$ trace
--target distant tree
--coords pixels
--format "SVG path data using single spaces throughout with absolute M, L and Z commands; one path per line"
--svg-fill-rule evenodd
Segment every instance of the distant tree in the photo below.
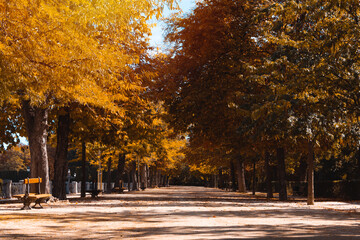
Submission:
M 15 146 L 10 147 L 0 155 L 0 170 L 3 171 L 26 171 L 30 163 L 30 154 L 28 146 L 20 144 Z

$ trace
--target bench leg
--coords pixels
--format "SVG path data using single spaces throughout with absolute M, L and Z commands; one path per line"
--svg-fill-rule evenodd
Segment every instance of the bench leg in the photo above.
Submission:
M 44 207 L 42 206 L 40 201 L 36 201 L 33 207 L 33 208 L 37 208 L 41 209 Z M 38 207 L 35 206 L 38 205 Z
M 23 210 L 31 210 L 30 203 L 31 203 L 30 199 L 26 198 L 24 198 L 23 203 L 24 204 L 22 208 L 20 209 Z
M 40 204 L 43 202 L 47 202 L 47 199 L 41 198 L 35 200 L 35 204 L 34 204 L 33 208 L 37 208 L 41 209 L 44 207 Z M 35 206 L 38 205 L 38 207 Z
M 41 209 L 44 207 L 39 203 L 35 203 L 33 207 L 31 208 L 36 208 Z M 38 207 L 35 206 L 38 205 Z

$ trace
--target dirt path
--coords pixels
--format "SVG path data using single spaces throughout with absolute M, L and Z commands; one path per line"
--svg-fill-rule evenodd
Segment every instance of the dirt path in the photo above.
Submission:
M 24 211 L 20 211 L 21 204 L 0 204 L 0 239 L 360 239 L 360 203 L 351 204 L 336 202 L 322 202 L 310 207 L 304 202 L 289 202 L 283 203 L 258 199 L 253 199 L 248 195 L 223 191 L 215 189 L 198 187 L 169 187 L 171 188 L 151 189 L 134 193 L 104 195 L 96 200 L 73 198 L 68 202 L 60 202 L 45 204 L 43 209 L 36 209 Z

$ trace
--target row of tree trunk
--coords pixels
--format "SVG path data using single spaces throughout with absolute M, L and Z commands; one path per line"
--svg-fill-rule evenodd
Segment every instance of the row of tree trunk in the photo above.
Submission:
M 31 154 L 31 166 L 30 164 L 31 177 L 40 177 L 44 180 L 41 186 L 41 192 L 46 193 L 50 193 L 49 167 L 47 151 L 48 108 L 44 108 L 32 106 L 28 100 L 22 101 L 22 112 L 24 117 L 26 129 L 28 134 L 29 146 Z M 70 127 L 70 116 L 69 109 L 65 107 L 59 110 L 57 133 L 57 143 L 55 161 L 55 165 L 54 188 L 53 195 L 61 199 L 66 199 L 66 194 L 65 183 L 67 174 L 68 164 L 67 158 Z M 150 168 L 145 165 L 137 166 L 136 160 L 132 164 L 132 170 L 128 172 L 128 177 L 131 181 L 133 186 L 132 190 L 144 189 L 148 186 L 168 186 L 169 178 L 154 167 Z M 285 152 L 284 148 L 277 148 L 276 152 L 278 169 L 279 191 L 279 200 L 283 201 L 287 200 L 285 165 Z M 314 204 L 314 169 L 314 149 L 312 141 L 308 141 L 308 156 L 307 160 L 308 164 L 308 204 Z M 232 189 L 235 190 L 235 164 L 237 171 L 238 192 L 246 192 L 244 162 L 239 157 L 236 163 L 231 161 Z M 265 155 L 265 164 L 267 176 L 267 197 L 272 198 L 271 178 L 269 162 L 270 156 L 268 152 Z M 119 154 L 119 160 L 117 177 L 120 178 L 116 182 L 117 186 L 123 175 L 125 166 L 125 154 Z M 83 141 L 82 153 L 83 169 L 83 176 L 86 176 L 86 147 Z M 219 170 L 219 178 L 216 185 L 225 186 L 221 176 L 223 171 Z M 81 196 L 85 197 L 85 186 L 82 184 L 82 189 Z M 255 179 L 253 179 L 253 192 L 255 185 Z M 84 185 L 86 181 L 84 178 L 82 182 Z
M 225 181 L 223 176 L 222 169 L 220 167 L 218 174 L 212 177 L 212 186 L 219 188 L 227 188 L 236 191 L 236 187 L 239 192 L 247 192 L 246 186 L 244 162 L 239 156 L 235 164 L 233 160 L 230 163 L 230 172 L 231 186 Z M 284 201 L 288 200 L 287 187 L 286 177 L 285 158 L 285 148 L 276 148 L 277 169 L 279 186 L 279 200 Z M 314 149 L 312 141 L 308 141 L 307 168 L 308 196 L 307 201 L 308 205 L 314 205 Z M 265 166 L 266 182 L 267 198 L 273 198 L 272 177 L 272 169 L 270 165 L 270 153 L 266 150 L 264 157 Z M 252 191 L 255 196 L 256 176 L 256 163 L 254 160 L 253 164 L 252 181 Z
M 48 114 L 48 107 L 31 106 L 29 99 L 22 102 L 22 111 L 24 118 L 28 137 L 31 156 L 31 162 L 30 167 L 31 177 L 40 177 L 44 180 L 41 185 L 41 193 L 50 193 L 49 166 L 47 148 Z M 68 160 L 67 160 L 71 119 L 70 116 L 70 111 L 68 107 L 59 108 L 57 132 L 57 142 L 54 166 L 55 172 L 53 182 L 53 195 L 61 200 L 66 199 L 66 190 L 65 185 L 68 168 Z M 137 161 L 132 162 L 132 169 L 127 173 L 133 188 L 129 190 L 145 189 L 149 186 L 167 186 L 169 183 L 169 177 L 163 174 L 155 168 L 150 168 L 146 165 L 137 166 Z M 82 171 L 83 179 L 81 189 L 81 196 L 85 198 L 85 185 L 87 173 L 86 172 L 86 145 L 84 140 L 82 143 Z M 125 173 L 125 160 L 126 155 L 122 153 L 119 158 L 116 176 L 116 186 L 119 187 L 119 181 L 124 181 L 123 177 Z M 111 164 L 111 159 L 109 159 L 108 166 L 108 172 L 110 172 Z M 107 180 L 109 185 L 110 179 Z

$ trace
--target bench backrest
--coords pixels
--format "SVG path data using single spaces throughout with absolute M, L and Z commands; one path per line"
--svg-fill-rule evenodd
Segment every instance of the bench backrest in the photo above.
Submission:
M 42 182 L 42 178 L 38 177 L 40 178 L 26 178 L 24 181 L 25 184 L 40 183 Z
M 26 184 L 26 193 L 29 194 L 30 192 L 30 184 L 36 184 L 34 183 L 38 184 L 38 194 L 40 194 L 41 193 L 40 188 L 40 183 L 42 183 L 42 178 L 38 177 L 39 178 L 28 178 L 24 179 L 24 183 Z

